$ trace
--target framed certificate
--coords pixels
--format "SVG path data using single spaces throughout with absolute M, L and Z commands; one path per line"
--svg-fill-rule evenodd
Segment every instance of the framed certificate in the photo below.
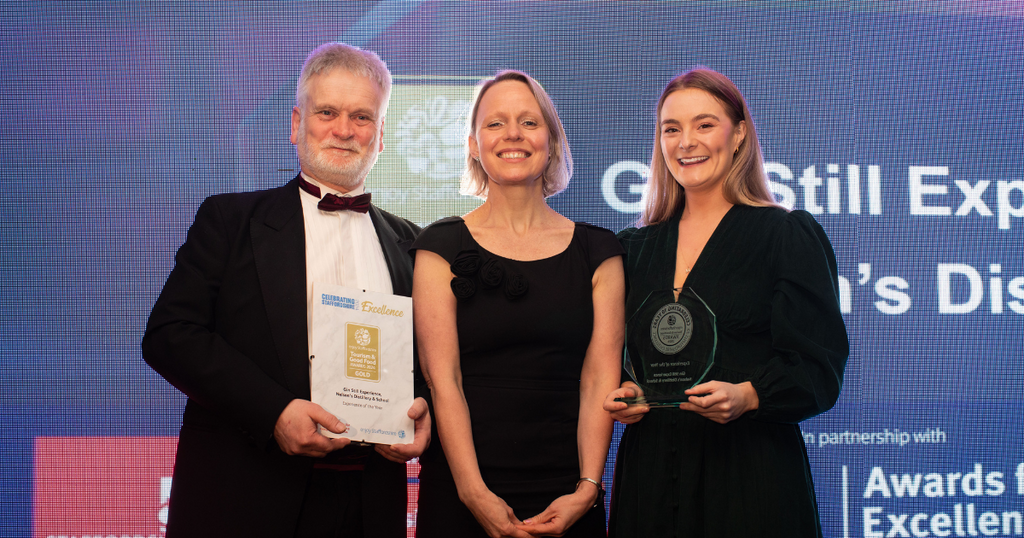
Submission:
M 412 442 L 415 422 L 406 415 L 413 400 L 413 327 L 411 298 L 335 285 L 313 283 L 312 331 L 310 365 L 311 399 L 336 416 L 348 426 L 348 431 L 338 435 L 321 428 L 321 433 L 330 437 L 342 437 L 369 443 L 391 444 Z

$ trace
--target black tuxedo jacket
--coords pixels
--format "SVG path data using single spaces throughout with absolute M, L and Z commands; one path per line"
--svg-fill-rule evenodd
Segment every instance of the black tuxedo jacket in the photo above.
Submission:
M 214 195 L 203 202 L 175 260 L 175 265 L 151 313 L 142 345 L 144 360 L 188 397 L 180 433 L 171 492 L 168 536 L 292 536 L 314 459 L 283 454 L 272 436 L 277 418 L 292 398 L 310 399 L 307 333 L 304 222 L 296 179 L 281 187 L 257 192 Z M 406 466 L 389 462 L 373 452 L 363 472 L 364 529 L 371 536 L 406 536 Z M 413 266 L 408 249 L 420 228 L 373 206 L 369 212 L 385 255 L 395 294 L 411 296 Z

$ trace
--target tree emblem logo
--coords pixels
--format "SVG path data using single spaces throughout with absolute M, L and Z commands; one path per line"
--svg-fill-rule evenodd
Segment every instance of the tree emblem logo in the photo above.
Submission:
M 370 344 L 371 340 L 371 336 L 368 330 L 362 328 L 358 328 L 354 334 L 354 338 L 357 344 L 361 346 L 366 346 Z
M 409 171 L 422 177 L 438 179 L 449 179 L 459 177 L 464 167 L 466 132 L 465 123 L 470 104 L 468 101 L 448 98 L 442 95 L 438 95 L 425 103 L 412 105 L 406 110 L 398 124 L 396 134 L 398 140 L 397 151 L 404 159 Z

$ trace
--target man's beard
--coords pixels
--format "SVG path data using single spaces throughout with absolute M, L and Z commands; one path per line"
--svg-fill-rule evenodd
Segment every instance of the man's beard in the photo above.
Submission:
M 377 150 L 377 140 L 370 144 L 365 154 L 354 159 L 350 159 L 344 164 L 335 163 L 325 152 L 330 148 L 340 148 L 354 151 L 357 155 L 361 148 L 354 142 L 347 142 L 335 139 L 329 139 L 316 148 L 312 147 L 307 141 L 304 126 L 301 126 L 296 141 L 296 148 L 301 167 L 310 176 L 318 182 L 326 183 L 349 190 L 359 187 L 363 182 L 375 163 L 379 154 Z

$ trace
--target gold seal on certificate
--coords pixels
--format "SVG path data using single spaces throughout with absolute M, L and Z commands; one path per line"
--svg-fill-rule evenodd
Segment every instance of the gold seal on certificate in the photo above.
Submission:
M 636 398 L 617 398 L 631 405 L 643 404 L 653 407 L 675 407 L 689 399 L 685 391 L 702 382 L 713 364 L 717 345 L 716 319 L 714 313 L 692 289 L 686 287 L 676 299 L 673 289 L 652 291 L 627 321 L 623 368 L 642 391 Z
M 314 283 L 310 369 L 312 400 L 336 416 L 348 426 L 348 431 L 340 435 L 321 429 L 324 435 L 370 443 L 391 444 L 412 442 L 415 422 L 406 415 L 413 400 L 413 331 L 411 298 L 334 285 Z
M 346 376 L 350 378 L 376 382 L 380 380 L 379 360 L 380 352 L 380 333 L 379 328 L 371 326 L 353 323 L 346 323 L 347 343 L 347 349 L 345 358 L 346 370 Z

